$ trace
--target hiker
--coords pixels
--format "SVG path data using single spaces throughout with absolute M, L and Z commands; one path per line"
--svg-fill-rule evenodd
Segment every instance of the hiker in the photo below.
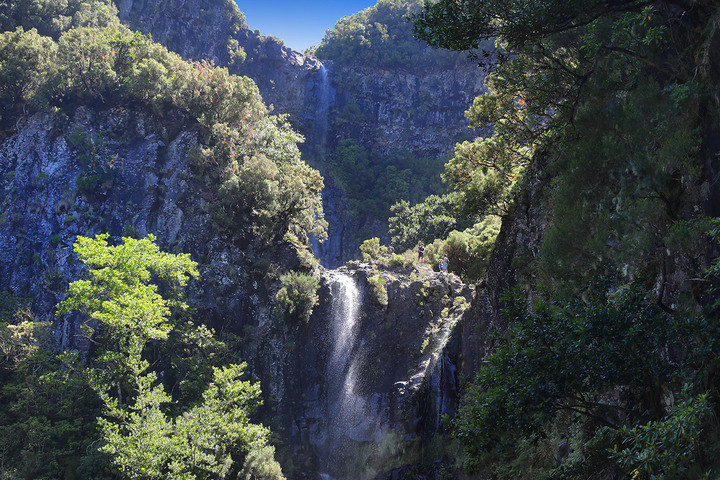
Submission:
M 424 253 L 424 248 L 425 250 L 424 243 L 422 242 L 420 242 L 417 248 L 418 254 L 418 261 L 421 263 L 423 263 Z
M 449 272 L 448 271 L 447 268 L 448 268 L 449 260 L 447 256 L 444 256 L 440 263 L 441 263 L 441 271 L 445 273 Z

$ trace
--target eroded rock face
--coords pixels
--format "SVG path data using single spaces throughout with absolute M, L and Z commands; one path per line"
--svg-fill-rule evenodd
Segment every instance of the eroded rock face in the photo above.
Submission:
M 329 470 L 339 478 L 366 479 L 410 460 L 415 443 L 439 429 L 442 414 L 453 414 L 457 400 L 458 344 L 451 335 L 473 301 L 474 291 L 454 277 L 434 273 L 426 268 L 379 269 L 369 265 L 356 265 L 336 271 L 323 271 L 319 304 L 307 325 L 276 317 L 273 297 L 280 285 L 277 279 L 263 270 L 259 259 L 270 260 L 288 270 L 299 268 L 296 253 L 279 245 L 269 254 L 256 247 L 251 238 L 240 244 L 220 235 L 213 227 L 210 207 L 214 192 L 196 177 L 192 153 L 200 146 L 193 125 L 172 112 L 162 119 L 120 108 L 106 111 L 79 108 L 68 117 L 43 113 L 18 120 L 17 132 L 0 143 L 0 183 L 3 205 L 0 221 L 0 289 L 31 299 L 36 320 L 53 321 L 58 346 L 84 352 L 87 347 L 80 328 L 84 318 L 77 316 L 54 317 L 55 306 L 63 297 L 67 284 L 82 274 L 72 246 L 76 236 L 110 232 L 112 242 L 123 236 L 155 235 L 162 250 L 189 253 L 199 264 L 200 278 L 188 287 L 189 302 L 197 311 L 194 319 L 216 329 L 241 334 L 244 338 L 236 359 L 247 361 L 252 376 L 261 381 L 265 402 L 264 421 L 278 433 L 295 468 L 288 471 L 289 478 L 316 478 L 319 472 Z M 339 291 L 334 285 L 340 277 L 350 279 L 357 289 L 357 318 L 351 341 L 338 348 L 336 330 Z M 90 188 L 84 185 L 79 136 L 90 135 L 103 147 L 94 153 L 117 166 L 114 177 Z M 354 405 L 344 413 L 347 423 L 338 428 L 335 422 L 339 383 L 352 385 L 347 397 Z M 349 359 L 334 377 L 327 372 L 332 356 L 339 351 Z M 327 462 L 334 445 L 341 445 L 341 466 Z M 378 281 L 387 292 L 387 303 L 373 292 Z
M 457 346 L 452 339 L 453 328 L 464 316 L 474 297 L 474 289 L 463 284 L 454 276 L 435 273 L 424 267 L 378 269 L 366 263 L 324 272 L 320 302 L 309 324 L 299 328 L 286 374 L 297 380 L 284 408 L 290 410 L 281 416 L 292 422 L 283 426 L 294 447 L 296 457 L 311 460 L 308 469 L 340 479 L 367 479 L 413 460 L 422 441 L 439 430 L 441 416 L 454 414 L 457 400 Z M 350 336 L 338 341 L 337 322 L 347 318 L 337 312 L 343 310 L 345 290 L 338 285 L 351 280 L 357 288 L 357 307 Z M 387 304 L 377 298 L 374 285 L 382 281 L 387 292 Z M 344 355 L 338 364 L 337 342 L 342 344 Z
M 382 70 L 372 65 L 352 67 L 330 62 L 326 64 L 285 47 L 279 39 L 264 36 L 247 28 L 238 18 L 232 0 L 116 0 L 121 20 L 132 28 L 152 35 L 153 39 L 186 58 L 195 60 L 210 59 L 234 73 L 248 76 L 256 82 L 265 102 L 273 105 L 276 113 L 288 114 L 290 123 L 307 139 L 302 149 L 307 161 L 325 176 L 324 206 L 329 225 L 329 242 L 315 249 L 324 265 L 332 269 L 357 256 L 360 231 L 364 237 L 378 236 L 388 242 L 387 219 L 370 217 L 361 212 L 352 212 L 348 207 L 347 196 L 340 182 L 330 179 L 326 156 L 343 139 L 352 139 L 380 155 L 395 149 L 407 150 L 421 158 L 450 158 L 455 143 L 488 133 L 469 130 L 464 114 L 476 96 L 483 92 L 485 72 L 470 62 L 445 71 L 419 70 L 414 72 Z M 235 41 L 246 52 L 246 61 L 235 60 L 230 52 Z

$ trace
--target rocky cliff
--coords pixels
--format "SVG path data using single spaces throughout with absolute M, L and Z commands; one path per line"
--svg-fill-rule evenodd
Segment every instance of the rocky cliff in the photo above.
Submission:
M 342 139 L 353 139 L 378 156 L 393 150 L 405 150 L 420 158 L 449 158 L 456 142 L 473 138 L 479 133 L 468 129 L 464 114 L 474 97 L 484 91 L 484 72 L 470 61 L 456 69 L 441 71 L 389 71 L 369 65 L 359 67 L 323 63 L 285 47 L 279 39 L 263 36 L 245 26 L 243 17 L 231 0 L 116 0 L 121 20 L 132 28 L 152 35 L 153 39 L 189 59 L 209 59 L 220 65 L 228 67 L 231 73 L 249 76 L 256 82 L 266 103 L 274 106 L 276 113 L 288 113 L 291 124 L 307 138 L 303 150 L 306 160 L 327 177 L 324 197 L 326 217 L 330 225 L 328 243 L 316 247 L 316 253 L 327 267 L 335 267 L 356 256 L 360 237 L 380 236 L 387 241 L 387 219 L 350 210 L 347 193 L 342 181 L 331 177 L 327 156 Z M 239 46 L 245 53 L 244 62 L 234 54 Z
M 189 253 L 199 264 L 201 279 L 190 286 L 189 301 L 196 310 L 195 319 L 220 331 L 242 334 L 243 342 L 237 357 L 248 361 L 253 376 L 261 381 L 266 402 L 264 419 L 278 433 L 288 478 L 317 478 L 318 472 L 327 472 L 337 478 L 368 478 L 406 463 L 416 462 L 432 434 L 441 431 L 441 416 L 453 413 L 457 402 L 459 344 L 450 337 L 455 326 L 464 319 L 475 293 L 455 277 L 434 273 L 426 267 L 407 266 L 390 269 L 360 263 L 335 271 L 321 270 L 320 301 L 309 323 L 298 324 L 277 317 L 273 297 L 281 283 L 266 267 L 270 261 L 286 269 L 299 268 L 297 254 L 286 246 L 259 249 L 251 243 L 241 248 L 215 230 L 209 210 L 210 191 L 194 175 L 192 155 L 200 143 L 194 125 L 179 115 L 162 119 L 127 109 L 96 110 L 81 107 L 68 116 L 43 113 L 19 119 L 16 132 L 0 144 L 0 187 L 3 192 L 3 214 L 0 218 L 0 290 L 31 298 L 37 320 L 52 321 L 59 346 L 83 351 L 87 348 L 81 330 L 82 319 L 76 316 L 54 317 L 55 304 L 62 299 L 68 283 L 81 274 L 72 245 L 76 236 L 109 232 L 113 237 L 155 235 L 164 250 Z M 78 134 L 103 136 L 104 155 L 123 155 L 115 176 L 92 191 L 84 187 L 79 159 Z

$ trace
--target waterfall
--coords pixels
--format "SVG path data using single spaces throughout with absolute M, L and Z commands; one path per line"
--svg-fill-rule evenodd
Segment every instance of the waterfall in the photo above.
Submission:
M 315 85 L 314 84 L 316 102 L 315 106 L 313 135 L 311 144 L 314 152 L 314 159 L 316 163 L 311 165 L 322 170 L 322 166 L 326 164 L 325 160 L 330 106 L 334 98 L 335 93 L 330 82 L 328 69 L 324 64 L 320 64 Z M 339 263 L 338 259 L 333 258 L 333 245 L 337 245 L 334 250 L 339 250 L 339 244 L 342 240 L 342 226 L 338 226 L 337 222 L 333 222 L 333 211 L 332 204 L 328 204 L 327 197 L 329 184 L 327 182 L 323 195 L 323 200 L 326 216 L 330 224 L 328 233 L 332 238 L 322 245 L 315 236 L 310 238 L 310 246 L 314 254 L 326 268 L 335 268 Z
M 338 474 L 343 458 L 343 441 L 353 427 L 358 424 L 364 405 L 363 400 L 356 394 L 357 376 L 357 362 L 354 355 L 357 337 L 358 317 L 361 298 L 360 291 L 352 277 L 346 274 L 337 272 L 332 275 L 332 290 L 333 296 L 331 308 L 331 349 L 327 366 L 327 402 L 328 428 L 324 451 L 321 455 L 322 468 L 328 473 L 321 473 L 322 479 L 331 479 Z
M 333 95 L 333 90 L 330 84 L 328 68 L 324 65 L 321 65 L 318 71 L 318 83 L 317 102 L 315 112 L 315 121 L 317 137 L 316 141 L 318 148 L 319 159 L 325 158 L 325 148 L 327 140 L 328 126 L 328 114 Z

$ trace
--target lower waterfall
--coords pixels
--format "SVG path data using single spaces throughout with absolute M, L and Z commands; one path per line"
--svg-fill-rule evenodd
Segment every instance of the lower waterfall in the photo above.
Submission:
M 358 363 L 354 357 L 357 340 L 357 331 L 361 297 L 361 293 L 353 278 L 345 273 L 333 273 L 332 293 L 333 297 L 331 309 L 331 349 L 327 366 L 327 380 L 328 390 L 327 394 L 329 426 L 321 466 L 324 471 L 320 476 L 326 480 L 337 478 L 345 455 L 343 444 L 347 431 L 360 421 L 364 402 L 356 393 Z

